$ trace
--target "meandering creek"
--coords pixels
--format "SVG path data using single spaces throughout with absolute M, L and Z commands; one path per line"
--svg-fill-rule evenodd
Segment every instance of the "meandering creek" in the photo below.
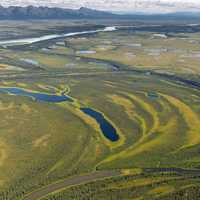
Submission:
M 65 93 L 63 93 L 60 95 L 53 94 L 49 94 L 38 92 L 31 92 L 31 91 L 20 88 L 10 87 L 5 87 L 0 88 L 0 93 L 6 93 L 6 94 L 22 96 L 29 97 L 37 101 L 40 101 L 54 103 L 58 103 L 67 101 L 72 103 L 74 100 L 70 97 L 63 94 Z M 103 115 L 103 114 L 97 111 L 90 108 L 85 108 L 83 107 L 79 109 L 85 114 L 96 120 L 97 124 L 98 123 L 101 130 L 104 136 L 109 140 L 113 142 L 115 142 L 119 140 L 119 135 L 118 135 L 116 130 L 112 125 Z

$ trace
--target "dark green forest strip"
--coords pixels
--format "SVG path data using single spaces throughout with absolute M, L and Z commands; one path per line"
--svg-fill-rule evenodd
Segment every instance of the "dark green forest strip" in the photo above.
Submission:
M 83 175 L 69 178 L 65 180 L 52 184 L 31 193 L 26 196 L 23 200 L 36 200 L 41 198 L 51 193 L 65 188 L 68 187 L 80 184 L 83 184 L 101 179 L 109 178 L 115 176 L 117 176 L 121 174 L 119 171 L 114 171 L 99 171 L 88 174 Z

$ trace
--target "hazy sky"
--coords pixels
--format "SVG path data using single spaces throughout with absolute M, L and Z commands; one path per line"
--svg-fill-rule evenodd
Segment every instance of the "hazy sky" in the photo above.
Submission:
M 200 0 L 0 0 L 0 4 L 4 6 L 12 6 L 10 5 L 25 6 L 29 5 L 40 6 L 58 7 L 67 8 L 78 8 L 83 6 L 86 7 L 102 10 L 116 11 L 129 12 L 147 12 L 151 13 L 158 12 L 165 12 L 188 11 L 200 11 Z

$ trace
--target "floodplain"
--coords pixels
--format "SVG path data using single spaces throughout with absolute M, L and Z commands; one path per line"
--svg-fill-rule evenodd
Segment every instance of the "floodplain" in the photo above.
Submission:
M 42 22 L 35 21 L 31 23 L 20 21 L 23 31 L 11 21 L 6 23 L 2 21 L 0 25 L 0 41 L 37 37 L 54 34 L 64 34 L 75 32 L 103 29 L 108 26 L 116 28 L 111 31 L 91 33 L 67 37 L 49 39 L 32 43 L 17 43 L 0 45 L 0 127 L 0 199 L 5 200 L 33 199 L 52 200 L 75 199 L 79 200 L 122 199 L 142 200 L 157 199 L 161 200 L 174 199 L 198 199 L 200 195 L 200 159 L 199 155 L 200 133 L 200 69 L 199 65 L 200 57 L 200 25 L 178 24 L 175 31 L 169 25 L 153 24 L 157 28 L 152 28 L 152 24 L 132 24 L 128 28 L 125 22 L 95 22 L 91 21 L 83 22 L 72 21 L 68 22 Z M 7 34 L 8 30 L 12 30 L 12 34 Z

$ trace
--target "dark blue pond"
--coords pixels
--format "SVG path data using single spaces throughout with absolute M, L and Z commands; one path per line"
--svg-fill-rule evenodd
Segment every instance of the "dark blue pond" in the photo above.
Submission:
M 159 97 L 159 95 L 155 92 L 148 92 L 147 94 L 149 98 L 154 99 L 160 98 Z
M 73 102 L 73 100 L 69 97 L 62 94 L 61 96 L 57 95 L 53 95 L 49 94 L 32 92 L 22 89 L 18 88 L 0 88 L 0 92 L 12 94 L 17 95 L 23 96 L 30 97 L 36 100 L 41 101 L 48 102 L 52 102 L 57 103 L 65 101 Z
M 117 133 L 116 129 L 106 120 L 102 114 L 90 108 L 80 108 L 80 110 L 89 116 L 95 119 L 100 126 L 101 129 L 105 137 L 111 141 L 114 142 L 118 140 L 119 140 L 119 135 Z

